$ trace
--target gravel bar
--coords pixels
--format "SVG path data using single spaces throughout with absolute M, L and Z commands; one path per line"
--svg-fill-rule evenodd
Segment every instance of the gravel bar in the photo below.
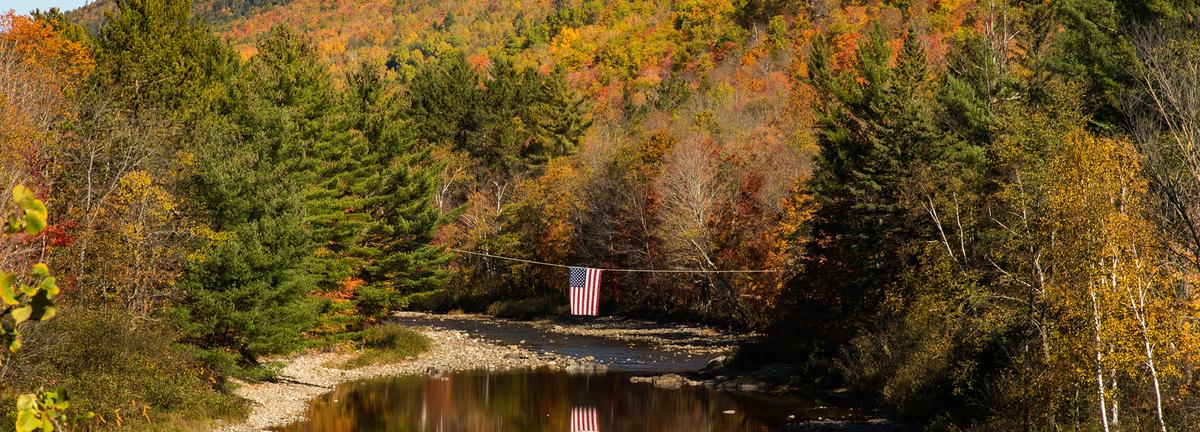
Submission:
M 499 370 L 542 367 L 555 369 L 604 368 L 585 361 L 549 353 L 534 353 L 514 345 L 504 346 L 473 338 L 460 331 L 418 329 L 434 342 L 430 350 L 416 358 L 392 364 L 374 365 L 348 370 L 326 367 L 347 361 L 354 356 L 354 352 L 308 352 L 269 360 L 284 363 L 279 379 L 274 382 L 243 383 L 233 393 L 252 402 L 252 412 L 244 422 L 232 425 L 218 425 L 215 430 L 222 432 L 258 432 L 302 420 L 310 400 L 330 391 L 338 384 L 365 378 L 414 374 L 437 375 L 444 373 L 464 370 L 481 369 Z

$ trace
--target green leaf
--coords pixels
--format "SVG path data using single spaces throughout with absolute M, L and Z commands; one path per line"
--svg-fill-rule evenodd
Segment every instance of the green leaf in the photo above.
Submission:
M 0 302 L 7 305 L 14 305 L 18 304 L 16 297 L 16 292 L 14 288 L 15 282 L 15 274 L 6 274 L 0 271 Z
M 18 308 L 12 310 L 12 316 L 15 322 L 19 324 L 29 319 L 29 318 L 33 312 L 32 306 L 27 305 L 22 307 Z
M 40 420 L 36 417 L 36 413 L 31 410 L 20 410 L 17 416 L 16 425 L 17 432 L 32 432 L 40 426 Z
M 42 280 L 40 284 L 40 289 L 48 293 L 49 297 L 53 297 L 59 293 L 59 289 L 56 284 L 56 277 L 50 276 Z
M 36 402 L 36 398 L 34 394 L 23 394 L 18 397 L 17 403 L 17 407 L 18 411 L 26 411 L 34 408 Z
M 21 221 L 14 215 L 10 215 L 4 225 L 4 234 L 14 234 L 20 231 Z
M 48 212 L 43 202 L 37 199 L 35 194 L 30 190 L 24 186 L 18 185 L 12 189 L 12 197 L 14 202 L 25 211 L 25 231 L 29 234 L 36 234 L 40 232 L 46 227 Z M 15 227 L 17 224 L 10 220 L 10 228 Z
M 32 307 L 32 313 L 29 318 L 36 320 L 45 321 L 53 318 L 56 314 L 56 308 L 54 307 L 54 303 L 49 297 L 49 293 L 46 291 L 40 291 L 31 299 L 29 307 Z
M 18 185 L 13 188 L 11 193 L 13 201 L 19 206 L 26 210 L 31 207 L 34 201 L 37 201 L 36 197 L 31 190 L 22 185 Z
M 21 343 L 20 339 L 18 339 L 14 338 L 10 344 L 9 347 L 10 352 L 14 352 L 18 351 L 21 347 Z
M 42 321 L 46 321 L 51 319 L 55 317 L 57 312 L 57 307 L 47 306 L 42 309 L 41 314 L 36 318 Z
M 38 263 L 33 266 L 32 271 L 32 275 L 42 278 L 49 277 L 50 273 L 48 267 L 45 263 Z
M 25 230 L 27 234 L 37 234 L 46 228 L 46 216 L 32 212 L 27 212 L 25 219 Z

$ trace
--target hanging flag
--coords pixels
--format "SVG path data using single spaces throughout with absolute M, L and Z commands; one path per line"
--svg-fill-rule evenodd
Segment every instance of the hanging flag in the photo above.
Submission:
M 599 432 L 597 409 L 591 407 L 585 408 L 573 407 L 571 414 L 571 432 Z
M 602 269 L 575 267 L 569 267 L 569 289 L 570 311 L 572 315 L 587 315 L 598 316 L 599 291 Z

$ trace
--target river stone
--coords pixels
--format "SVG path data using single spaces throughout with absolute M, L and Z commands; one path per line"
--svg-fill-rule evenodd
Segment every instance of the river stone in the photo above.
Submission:
M 685 380 L 682 376 L 675 374 L 667 374 L 653 378 L 653 384 L 657 387 L 667 389 L 677 389 L 683 386 Z
M 740 391 L 750 392 L 757 391 L 760 386 L 754 383 L 743 383 L 738 385 L 737 389 Z
M 705 364 L 704 370 L 709 370 L 721 368 L 727 365 L 728 361 L 728 356 L 719 356 L 712 359 Z

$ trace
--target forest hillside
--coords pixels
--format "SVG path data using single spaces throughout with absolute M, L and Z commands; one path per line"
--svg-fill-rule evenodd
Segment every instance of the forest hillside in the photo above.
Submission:
M 244 413 L 246 403 L 230 395 L 229 379 L 270 379 L 274 371 L 262 358 L 352 342 L 394 310 L 469 311 L 521 319 L 566 315 L 564 269 L 461 253 L 467 251 L 532 261 L 621 269 L 703 270 L 697 273 L 606 273 L 600 311 L 607 315 L 706 323 L 767 336 L 739 351 L 739 365 L 784 362 L 797 367 L 796 387 L 816 393 L 842 389 L 897 419 L 933 430 L 1183 430 L 1200 422 L 1197 395 L 1200 258 L 1200 6 L 1194 0 L 483 0 L 100 0 L 76 11 L 9 12 L 0 21 L 0 188 L 14 193 L 0 247 L 1 340 L 11 347 L 0 363 L 0 414 L 20 420 L 58 411 L 45 383 L 70 388 L 75 412 L 109 413 L 125 405 L 175 421 L 166 430 L 194 427 L 207 419 Z M 125 426 L 82 419 L 55 424 L 143 430 L 136 415 Z

